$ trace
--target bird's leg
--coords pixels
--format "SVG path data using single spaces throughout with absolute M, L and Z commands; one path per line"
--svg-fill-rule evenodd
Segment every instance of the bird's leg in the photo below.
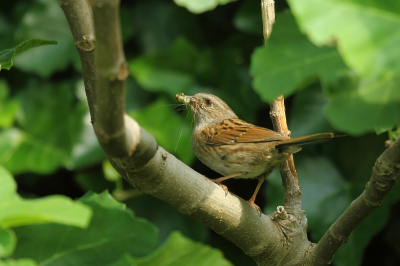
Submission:
M 259 190 L 265 179 L 265 176 L 263 175 L 259 177 L 258 178 L 258 183 L 256 188 L 252 196 L 248 201 L 250 205 L 254 207 L 259 213 L 260 217 L 262 213 L 260 207 L 254 203 L 256 198 L 256 196 Z
M 215 179 L 210 180 L 212 181 L 221 187 L 225 192 L 225 196 L 227 196 L 228 192 L 228 188 L 224 185 L 221 182 L 234 177 L 239 176 L 244 174 L 242 173 L 236 173 L 226 176 Z

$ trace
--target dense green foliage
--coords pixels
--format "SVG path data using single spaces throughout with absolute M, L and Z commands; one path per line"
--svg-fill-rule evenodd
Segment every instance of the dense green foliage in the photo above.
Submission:
M 396 0 L 377 1 L 346 0 L 338 1 L 292 0 L 276 2 L 277 17 L 272 35 L 266 46 L 263 45 L 260 2 L 251 0 L 139 0 L 122 2 L 121 19 L 125 51 L 131 74 L 127 84 L 126 111 L 154 136 L 160 145 L 199 172 L 210 177 L 219 177 L 196 160 L 190 147 L 191 115 L 181 110 L 175 98 L 176 93 L 194 94 L 198 92 L 209 92 L 219 96 L 228 103 L 238 116 L 250 122 L 270 128 L 268 102 L 281 93 L 285 95 L 289 127 L 293 136 L 334 131 L 349 137 L 308 147 L 294 157 L 303 195 L 303 206 L 308 218 L 310 238 L 316 242 L 366 185 L 375 160 L 384 149 L 384 140 L 397 136 L 396 128 L 400 123 L 400 6 Z M 111 168 L 97 142 L 90 123 L 78 56 L 66 20 L 56 0 L 19 0 L 3 2 L 0 12 L 0 228 L 0 265 L 254 265 L 253 261 L 232 244 L 192 219 L 179 213 L 170 206 L 133 189 Z M 399 206 L 400 188 L 398 183 L 382 204 L 352 234 L 348 243 L 340 248 L 334 259 L 334 265 L 395 265 L 400 263 L 400 251 L 398 243 L 400 228 Z M 282 186 L 277 170 L 271 176 L 257 202 L 269 214 L 282 202 Z M 231 192 L 248 199 L 257 182 L 248 180 L 232 180 L 225 182 Z M 110 196 L 107 190 L 126 205 L 122 205 Z

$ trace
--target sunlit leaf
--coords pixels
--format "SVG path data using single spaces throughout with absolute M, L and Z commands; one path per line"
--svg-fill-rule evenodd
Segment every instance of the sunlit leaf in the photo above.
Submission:
M 202 13 L 211 10 L 215 8 L 219 5 L 221 5 L 236 1 L 237 0 L 174 0 L 175 3 L 180 6 L 187 8 L 190 12 L 195 13 Z
M 52 196 L 36 199 L 22 199 L 16 192 L 16 185 L 14 180 L 10 174 L 2 167 L 0 167 L 0 226 L 6 228 L 32 224 L 49 223 L 58 223 L 68 225 L 77 226 L 83 228 L 87 227 L 91 216 L 91 210 L 86 206 L 78 202 L 73 202 L 70 198 L 63 196 Z
M 162 266 L 185 265 L 207 266 L 211 265 L 216 266 L 231 266 L 232 264 L 224 258 L 222 252 L 201 243 L 197 243 L 185 237 L 178 232 L 174 232 L 163 246 L 158 250 L 145 258 L 134 260 L 138 266 L 151 266 L 155 265 Z
M 15 234 L 12 230 L 4 228 L 0 226 L 0 258 L 2 258 L 10 256 L 14 250 L 17 240 Z M 0 264 L 1 266 L 1 262 L 0 260 Z
M 0 266 L 36 266 L 37 264 L 34 260 L 28 259 L 17 259 L 19 260 L 11 259 L 6 259 L 8 260 L 4 260 L 0 261 Z
M 93 194 L 86 195 L 79 201 L 91 207 L 93 211 L 93 216 L 88 229 L 83 229 L 55 224 L 24 226 L 15 229 L 18 239 L 18 243 L 13 258 L 30 257 L 42 265 L 107 265 L 126 254 L 136 257 L 144 256 L 155 250 L 157 243 L 157 231 L 155 227 L 143 219 L 135 217 L 132 212 L 126 209 L 123 204 L 117 202 L 107 193 L 103 193 L 99 195 Z
M 0 132 L 0 164 L 7 168 L 11 173 L 18 173 L 30 171 L 41 173 L 48 173 L 57 169 L 67 157 L 66 153 L 53 145 L 43 140 L 39 140 L 20 130 L 15 128 L 11 128 Z
M 343 0 L 339 1 L 333 0 L 317 1 L 319 0 L 289 0 L 288 2 L 303 32 L 307 33 L 310 39 L 318 45 L 337 44 L 344 61 L 353 69 L 364 76 L 379 76 L 389 70 L 396 71 L 400 70 L 400 48 L 400 6 L 398 0 L 376 1 L 350 0 Z
M 297 89 L 301 88 L 318 79 L 323 73 L 336 71 L 345 67 L 344 66 L 338 52 L 335 48 L 318 47 L 311 43 L 299 30 L 292 15 L 288 11 L 281 14 L 277 15 L 273 33 L 268 41 L 267 45 L 256 49 L 252 56 L 251 74 L 254 76 L 253 87 L 265 101 L 271 101 L 279 95 L 287 96 L 293 93 Z
M 20 106 L 18 101 L 15 99 L 10 99 L 9 96 L 9 89 L 5 81 L 1 80 L 0 81 L 0 115 L 1 113 L 0 120 L 0 127 L 6 127 L 4 128 L 10 127 L 13 123 L 17 112 Z
M 340 80 L 335 76 L 332 81 L 328 78 L 324 80 L 324 89 L 330 101 L 326 109 L 326 113 L 329 120 L 334 127 L 345 132 L 356 135 L 362 134 L 369 131 L 373 131 L 379 127 L 387 128 L 396 125 L 400 120 L 400 90 L 398 86 L 400 83 L 400 74 L 391 72 L 379 78 L 359 79 L 351 75 L 344 76 Z

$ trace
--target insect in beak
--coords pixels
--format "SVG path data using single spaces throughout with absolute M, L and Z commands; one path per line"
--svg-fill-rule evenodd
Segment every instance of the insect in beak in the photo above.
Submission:
M 190 102 L 197 102 L 195 98 L 193 96 L 189 96 L 182 94 L 184 93 L 178 93 L 180 94 L 176 94 L 176 99 L 181 102 L 185 104 L 190 104 Z

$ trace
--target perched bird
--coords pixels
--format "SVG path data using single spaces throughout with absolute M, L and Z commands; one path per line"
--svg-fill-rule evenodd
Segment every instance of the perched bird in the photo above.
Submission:
M 258 178 L 258 184 L 254 193 L 248 202 L 261 214 L 261 210 L 254 202 L 259 189 L 264 181 L 278 164 L 284 161 L 292 154 L 301 150 L 301 145 L 323 140 L 335 138 L 332 133 L 324 133 L 294 138 L 289 138 L 269 129 L 256 126 L 240 119 L 236 115 L 226 103 L 216 96 L 204 93 L 199 93 L 193 96 L 187 96 L 182 93 L 176 95 L 177 100 L 191 107 L 194 120 L 194 128 L 191 137 L 191 144 L 194 152 L 199 160 L 213 170 L 223 176 L 212 181 L 219 185 L 227 192 L 227 188 L 220 182 L 232 178 Z

